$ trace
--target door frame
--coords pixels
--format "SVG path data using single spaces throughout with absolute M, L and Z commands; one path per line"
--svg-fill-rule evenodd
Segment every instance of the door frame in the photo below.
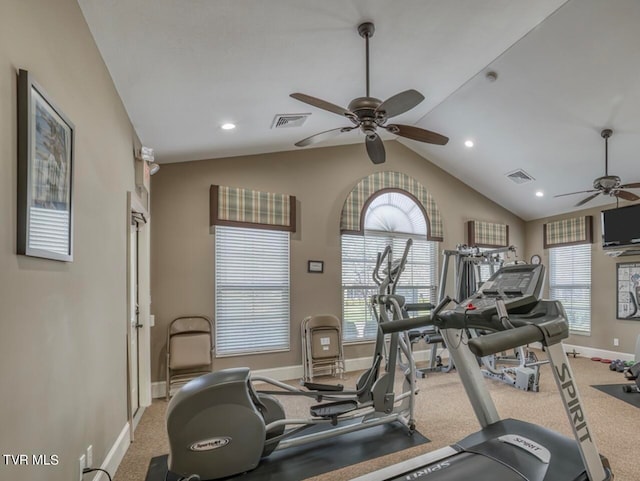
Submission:
M 127 365 L 126 400 L 131 442 L 133 441 L 135 429 L 145 408 L 152 403 L 151 389 L 150 322 L 150 306 L 151 302 L 150 289 L 150 217 L 147 209 L 142 203 L 136 194 L 127 191 L 126 240 L 126 296 L 127 300 L 126 319 L 126 345 Z M 130 372 L 133 361 L 130 346 L 131 339 L 130 332 L 130 313 L 135 302 L 131 295 L 131 237 L 132 229 L 136 228 L 131 222 L 132 212 L 141 213 L 147 219 L 143 228 L 138 231 L 138 306 L 139 310 L 138 319 L 142 326 L 138 332 L 138 358 L 139 408 L 137 413 L 132 412 L 131 405 L 131 384 Z

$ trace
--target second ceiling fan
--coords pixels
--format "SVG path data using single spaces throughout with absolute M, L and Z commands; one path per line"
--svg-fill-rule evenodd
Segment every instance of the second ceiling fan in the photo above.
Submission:
M 318 133 L 294 144 L 300 148 L 323 141 L 341 133 L 348 132 L 358 128 L 365 134 L 365 144 L 369 157 L 374 164 L 380 164 L 385 162 L 385 150 L 382 140 L 378 134 L 376 129 L 381 128 L 395 135 L 422 142 L 440 145 L 445 145 L 449 139 L 440 134 L 414 126 L 398 124 L 386 124 L 387 120 L 403 113 L 413 108 L 424 100 L 424 96 L 417 91 L 412 89 L 401 92 L 383 101 L 370 96 L 369 67 L 369 40 L 373 35 L 375 29 L 373 23 L 367 22 L 358 25 L 358 33 L 365 39 L 366 47 L 366 96 L 353 99 L 347 109 L 331 103 L 302 93 L 291 93 L 291 97 L 318 108 L 341 115 L 351 121 L 353 125 L 341 127 Z
M 637 201 L 640 197 L 634 193 L 623 189 L 636 188 L 640 188 L 640 182 L 622 184 L 620 177 L 615 175 L 609 175 L 608 170 L 608 140 L 614 132 L 610 129 L 605 129 L 601 131 L 601 135 L 605 140 L 605 175 L 597 178 L 593 181 L 593 189 L 557 195 L 553 197 L 560 197 L 582 193 L 587 193 L 592 194 L 576 203 L 575 207 L 582 206 L 599 195 L 602 194 L 624 199 L 630 201 Z

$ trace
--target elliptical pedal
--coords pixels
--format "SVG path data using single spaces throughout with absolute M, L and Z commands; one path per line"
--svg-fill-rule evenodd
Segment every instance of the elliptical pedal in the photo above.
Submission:
M 304 382 L 302 383 L 305 388 L 311 391 L 321 391 L 338 392 L 344 390 L 344 385 L 340 384 L 335 385 L 309 382 Z
M 351 400 L 343 400 L 315 405 L 310 407 L 310 412 L 311 416 L 327 419 L 331 419 L 333 424 L 337 424 L 337 417 L 339 416 L 358 409 L 358 402 Z

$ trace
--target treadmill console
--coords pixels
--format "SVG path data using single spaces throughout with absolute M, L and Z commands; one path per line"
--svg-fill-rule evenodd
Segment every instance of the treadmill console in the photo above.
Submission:
M 540 300 L 544 281 L 544 267 L 541 263 L 537 265 L 525 264 L 515 264 L 502 267 L 487 281 L 482 285 L 476 293 L 463 301 L 452 310 L 444 311 L 439 315 L 446 324 L 439 327 L 468 327 L 486 329 L 501 330 L 502 328 L 497 318 L 496 299 L 502 299 L 505 303 L 507 310 L 510 314 L 523 314 L 531 311 Z

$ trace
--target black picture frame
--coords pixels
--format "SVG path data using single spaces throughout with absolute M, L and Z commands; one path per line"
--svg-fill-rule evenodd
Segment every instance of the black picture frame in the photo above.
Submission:
M 320 260 L 308 260 L 308 273 L 323 273 L 324 267 L 324 262 Z
M 28 71 L 20 69 L 18 73 L 17 94 L 18 139 L 17 146 L 18 175 L 17 196 L 17 254 L 68 262 L 73 261 L 73 195 L 75 126 L 53 102 Z
M 616 319 L 640 321 L 640 262 L 622 262 L 616 264 Z

